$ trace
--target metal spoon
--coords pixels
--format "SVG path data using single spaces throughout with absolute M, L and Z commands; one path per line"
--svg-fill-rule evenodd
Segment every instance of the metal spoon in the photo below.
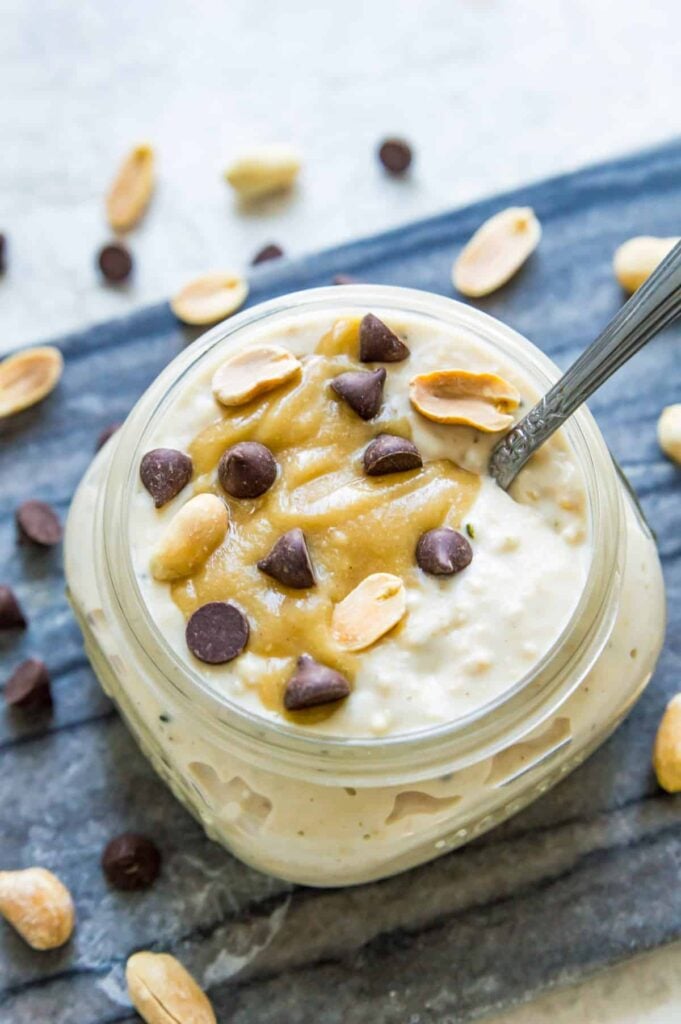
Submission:
M 492 451 L 488 471 L 506 491 L 530 457 L 603 383 L 661 330 L 681 314 L 681 242 L 679 242 L 659 265 L 645 283 L 635 292 L 598 337 L 580 356 L 560 379 L 514 428 L 502 438 Z

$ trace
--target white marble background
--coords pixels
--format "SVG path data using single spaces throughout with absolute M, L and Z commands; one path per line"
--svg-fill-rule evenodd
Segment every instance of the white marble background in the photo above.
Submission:
M 0 283 L 0 352 L 116 315 L 167 296 L 191 274 L 214 268 L 244 268 L 261 244 L 277 240 L 292 256 L 372 232 L 531 180 L 667 139 L 679 131 L 681 4 L 676 0 L 370 0 L 106 0 L 0 0 L 0 229 L 9 237 L 9 270 Z M 672 946 L 502 1018 L 509 1024 L 666 1024 L 681 1018 L 681 949 Z M 108 237 L 101 198 L 119 159 L 132 143 L 147 139 L 157 147 L 160 185 L 147 219 L 129 239 L 137 263 L 134 284 L 118 290 L 101 286 L 94 265 L 94 252 Z M 249 213 L 238 210 L 220 175 L 228 159 L 245 144 L 279 140 L 296 143 L 305 155 L 305 174 L 294 196 Z M 413 172 L 404 182 L 387 179 L 373 158 L 377 140 L 395 132 L 412 140 L 417 155 Z

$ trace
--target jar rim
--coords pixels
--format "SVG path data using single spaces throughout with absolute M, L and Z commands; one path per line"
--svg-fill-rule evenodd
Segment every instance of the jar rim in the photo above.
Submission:
M 605 621 L 619 577 L 616 567 L 621 557 L 620 488 L 612 459 L 594 419 L 585 407 L 578 410 L 563 428 L 584 479 L 591 538 L 589 566 L 580 597 L 568 622 L 546 654 L 518 681 L 489 702 L 452 721 L 410 732 L 378 737 L 306 733 L 301 728 L 266 718 L 238 705 L 216 689 L 166 642 L 144 599 L 133 566 L 129 534 L 131 495 L 146 437 L 187 374 L 227 338 L 268 319 L 318 311 L 341 315 L 357 307 L 404 314 L 415 314 L 467 330 L 515 361 L 541 393 L 554 383 L 561 372 L 549 358 L 518 332 L 478 309 L 449 298 L 414 289 L 391 286 L 361 284 L 309 289 L 269 300 L 215 326 L 170 363 L 143 395 L 123 425 L 106 481 L 104 547 L 112 589 L 142 655 L 153 651 L 154 668 L 202 718 L 202 724 L 219 740 L 260 746 L 253 756 L 267 764 L 275 750 L 296 772 L 326 772 L 348 758 L 355 772 L 372 774 L 438 759 L 440 754 L 463 764 L 474 749 L 478 760 L 481 746 L 487 756 L 537 725 L 573 691 L 600 651 L 606 638 Z

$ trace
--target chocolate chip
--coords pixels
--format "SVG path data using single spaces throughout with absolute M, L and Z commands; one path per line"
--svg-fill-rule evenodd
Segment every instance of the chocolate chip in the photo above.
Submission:
M 265 246 L 254 256 L 251 262 L 253 266 L 272 260 L 283 257 L 285 251 L 278 245 L 273 243 Z
M 404 173 L 409 167 L 412 161 L 413 156 L 411 148 L 405 140 L 397 138 L 387 138 L 380 146 L 378 153 L 379 159 L 387 171 L 392 174 L 397 175 Z
M 7 250 L 7 240 L 4 233 L 0 233 L 0 275 L 4 274 L 6 270 Z
M 452 575 L 459 572 L 468 566 L 472 560 L 473 554 L 471 546 L 466 538 L 460 532 L 448 527 L 441 527 L 424 532 L 419 539 L 416 549 L 416 560 L 421 569 L 425 572 L 434 575 Z
M 287 710 L 292 711 L 337 701 L 348 696 L 350 692 L 350 685 L 345 677 L 333 669 L 318 662 L 305 653 L 298 658 L 296 671 L 287 683 L 284 695 L 284 705 Z
M 101 272 L 105 279 L 112 283 L 121 283 L 129 277 L 133 267 L 132 257 L 128 249 L 121 243 L 116 242 L 105 245 L 98 254 L 98 264 Z
M 122 425 L 121 421 L 109 425 L 102 430 L 98 437 L 96 444 L 95 451 L 99 451 L 110 438 L 119 430 Z
M 249 636 L 249 625 L 243 614 L 232 603 L 215 601 L 203 605 L 192 614 L 186 626 L 186 642 L 192 653 L 200 660 L 209 664 L 221 664 L 231 661 L 241 653 L 247 644 Z
M 124 833 L 109 841 L 102 854 L 101 861 L 102 870 L 110 884 L 121 891 L 131 891 L 145 889 L 152 885 L 158 876 L 161 865 L 161 854 L 154 842 L 145 836 L 133 833 Z
M 347 274 L 340 273 L 333 276 L 333 284 L 338 286 L 343 285 L 348 285 L 352 284 L 357 283 L 357 279 Z
M 62 539 L 63 531 L 58 515 L 48 503 L 37 500 L 31 500 L 23 503 L 16 511 L 15 515 L 21 541 L 28 541 L 43 547 L 49 547 L 57 544 Z
M 218 479 L 227 493 L 237 498 L 252 499 L 264 494 L 274 483 L 277 473 L 277 464 L 270 450 L 265 446 L 257 442 L 239 442 L 224 452 L 218 465 Z
M 369 313 L 362 320 L 360 326 L 360 361 L 365 362 L 397 362 L 405 360 L 411 353 L 408 348 L 391 329 L 373 314 Z
M 190 480 L 193 472 L 193 464 L 190 457 L 176 449 L 158 448 L 148 452 L 143 456 L 140 466 L 140 475 L 142 483 L 154 500 L 155 507 L 160 508 L 179 494 Z
M 303 589 L 315 585 L 314 571 L 303 531 L 298 528 L 294 528 L 283 535 L 278 539 L 267 556 L 257 563 L 259 569 L 282 584 L 295 589 Z
M 350 371 L 333 378 L 330 383 L 333 390 L 364 420 L 369 420 L 378 414 L 381 405 L 386 372 L 385 368 L 379 368 L 374 371 Z
M 6 682 L 4 690 L 4 696 L 6 703 L 10 706 L 29 711 L 35 711 L 52 708 L 52 699 L 49 674 L 46 666 L 43 661 L 35 658 L 30 658 L 21 663 Z
M 8 630 L 18 628 L 26 628 L 27 624 L 27 620 L 15 595 L 11 588 L 5 585 L 0 585 L 0 630 Z
M 421 468 L 423 464 L 421 456 L 416 446 L 408 439 L 394 435 L 381 434 L 371 442 L 364 451 L 364 468 L 367 475 L 374 476 L 406 471 Z

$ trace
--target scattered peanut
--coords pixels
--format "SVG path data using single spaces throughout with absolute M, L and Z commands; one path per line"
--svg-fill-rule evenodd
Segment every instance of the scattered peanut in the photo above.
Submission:
M 220 498 L 210 493 L 201 493 L 190 499 L 172 518 L 151 559 L 151 573 L 158 581 L 167 581 L 181 578 L 190 574 L 200 567 L 224 539 L 229 521 L 227 508 Z
M 0 418 L 15 414 L 36 404 L 48 396 L 56 386 L 61 376 L 63 368 L 63 358 L 58 349 L 49 346 L 24 350 L 0 362 Z
M 249 286 L 245 279 L 236 273 L 216 272 L 200 276 L 183 287 L 171 300 L 171 308 L 176 317 L 185 324 L 202 326 L 215 323 L 228 317 L 241 307 L 248 296 Z
M 491 293 L 503 285 L 518 271 L 538 245 L 541 237 L 541 225 L 530 207 L 510 207 L 498 213 L 483 223 L 466 245 L 454 263 L 452 270 L 452 281 L 458 291 L 469 297 L 480 297 Z
M 284 145 L 268 145 L 241 154 L 228 168 L 225 173 L 225 178 L 238 194 L 245 199 L 252 199 L 289 188 L 293 185 L 301 166 L 299 154 L 292 148 Z
M 213 376 L 212 383 L 213 393 L 218 402 L 227 407 L 243 405 L 260 395 L 275 389 L 285 383 L 301 371 L 301 363 L 293 354 L 283 347 L 275 345 L 264 345 L 246 349 L 229 358 L 217 370 Z
M 406 592 L 402 580 L 397 576 L 387 573 L 376 573 L 368 576 L 334 608 L 332 616 L 332 631 L 334 638 L 340 646 L 347 650 L 360 650 L 369 646 L 395 626 L 406 612 Z
M 411 378 L 409 389 L 410 401 L 416 410 L 427 419 L 440 423 L 459 424 L 470 426 L 487 433 L 493 433 L 509 428 L 514 418 L 508 413 L 519 405 L 520 395 L 514 386 L 500 377 L 489 373 L 475 373 L 463 370 L 450 369 L 421 374 Z
M 46 869 L 37 866 L 22 870 L 0 872 L 0 913 L 17 931 L 27 943 L 35 949 L 46 950 L 57 948 L 68 941 L 73 931 L 75 920 L 74 905 L 69 891 L 55 875 Z
M 210 1001 L 194 979 L 176 958 L 168 954 L 159 954 L 144 951 L 133 954 L 128 960 L 126 967 L 126 980 L 130 997 L 137 1011 L 147 1024 L 216 1024 L 216 1020 Z
M 657 425 L 657 433 L 660 446 L 664 453 L 670 458 L 681 465 L 681 404 L 677 403 L 664 408 Z
M 613 268 L 616 279 L 625 290 L 631 293 L 643 284 L 662 260 L 681 239 L 674 237 L 661 238 L 650 236 L 639 236 L 628 240 L 618 247 L 613 258 Z
M 135 147 L 125 159 L 122 164 L 107 196 L 106 207 L 109 224 L 116 231 L 126 231 L 133 227 L 143 217 L 152 196 L 154 185 L 154 153 L 151 145 L 143 144 Z
M 673 697 L 667 706 L 659 725 L 653 749 L 653 766 L 660 786 L 668 792 L 672 793 L 681 792 L 681 693 Z

